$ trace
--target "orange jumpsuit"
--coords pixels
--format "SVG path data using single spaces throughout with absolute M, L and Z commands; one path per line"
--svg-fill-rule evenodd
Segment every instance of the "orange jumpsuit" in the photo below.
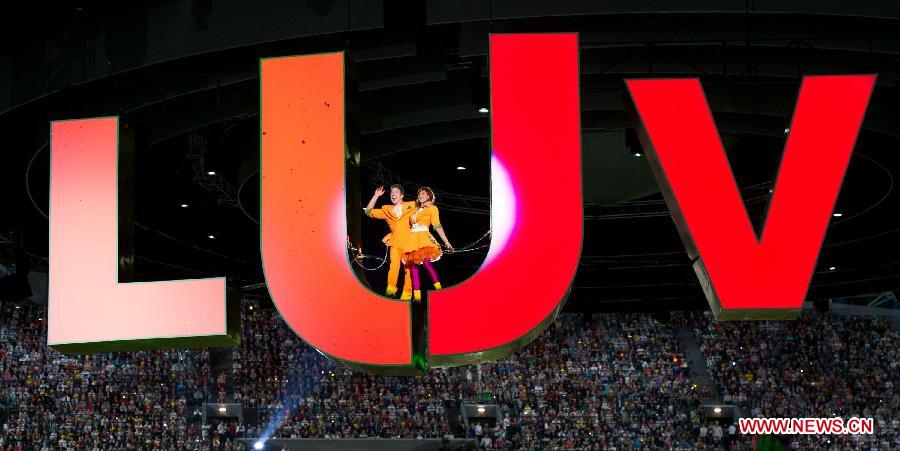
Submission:
M 402 261 L 402 252 L 399 243 L 405 242 L 410 231 L 410 222 L 409 218 L 416 210 L 415 202 L 402 202 L 399 213 L 395 210 L 395 206 L 390 204 L 370 210 L 365 211 L 366 215 L 372 218 L 385 220 L 391 231 L 382 241 L 390 247 L 389 266 L 387 285 L 387 294 L 392 297 L 397 291 L 397 282 Z M 404 295 L 411 293 L 412 289 L 409 270 L 405 271 L 403 290 Z

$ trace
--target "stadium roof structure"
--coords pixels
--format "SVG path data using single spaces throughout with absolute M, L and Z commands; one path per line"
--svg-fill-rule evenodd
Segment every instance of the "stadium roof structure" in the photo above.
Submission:
M 4 15 L 0 29 L 0 132 L 5 139 L 0 167 L 0 232 L 18 230 L 29 253 L 46 257 L 50 120 L 117 115 L 132 132 L 136 164 L 134 196 L 136 278 L 141 281 L 227 275 L 252 292 L 263 282 L 259 254 L 259 58 L 345 50 L 348 64 L 348 141 L 351 160 L 359 161 L 361 177 L 349 186 L 365 198 L 376 184 L 401 183 L 409 190 L 427 184 L 437 191 L 447 232 L 457 247 L 477 240 L 489 229 L 490 123 L 487 52 L 489 33 L 572 32 L 579 33 L 585 233 L 581 264 L 566 309 L 573 311 L 701 309 L 707 303 L 629 118 L 624 78 L 699 77 L 756 230 L 763 224 L 802 75 L 878 73 L 877 83 L 811 283 L 811 300 L 894 290 L 900 286 L 900 196 L 894 186 L 900 165 L 900 101 L 896 86 L 900 64 L 900 6 L 892 0 L 836 4 L 811 1 L 679 2 L 656 0 L 636 3 L 577 1 L 466 0 L 421 2 L 341 0 L 243 2 L 149 1 L 138 7 L 111 2 L 73 1 L 42 9 L 27 9 Z M 448 256 L 441 269 L 446 282 L 462 281 L 480 266 L 483 251 Z M 381 227 L 364 222 L 363 251 L 380 256 Z M 536 248 L 532 265 L 549 265 Z M 380 273 L 369 280 L 377 288 L 384 278 Z

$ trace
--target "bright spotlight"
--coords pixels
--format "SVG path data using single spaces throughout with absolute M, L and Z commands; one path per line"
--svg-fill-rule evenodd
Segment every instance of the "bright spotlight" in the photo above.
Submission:
M 263 449 L 263 445 L 264 446 L 262 441 L 258 441 L 254 443 L 253 447 L 255 450 L 259 450 Z
M 480 107 L 478 111 L 480 113 L 485 114 L 489 112 L 488 108 L 484 107 Z
M 719 414 L 723 411 L 722 410 L 720 407 L 716 407 L 713 409 L 714 413 Z

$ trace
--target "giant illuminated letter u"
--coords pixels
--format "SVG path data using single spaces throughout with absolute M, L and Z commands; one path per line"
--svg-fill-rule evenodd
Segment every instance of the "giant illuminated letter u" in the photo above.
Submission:
M 474 276 L 458 286 L 431 294 L 428 314 L 427 357 L 428 365 L 454 365 L 499 358 L 527 343 L 551 323 L 566 297 L 579 261 L 583 231 L 577 35 L 571 34 L 492 35 L 490 38 L 492 137 L 492 241 L 486 261 Z M 261 60 L 261 110 L 262 258 L 270 295 L 285 320 L 300 337 L 322 352 L 356 367 L 375 372 L 404 373 L 413 369 L 411 305 L 376 295 L 363 286 L 352 272 L 347 257 L 344 125 L 344 53 L 312 55 Z

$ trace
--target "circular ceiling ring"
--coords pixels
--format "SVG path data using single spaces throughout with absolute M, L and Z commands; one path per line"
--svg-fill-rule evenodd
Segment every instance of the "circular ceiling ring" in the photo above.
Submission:
M 246 217 L 255 223 L 259 225 L 260 221 L 252 216 L 244 207 L 242 201 L 241 194 L 243 189 L 246 184 L 254 175 L 258 175 L 260 169 L 257 169 L 250 173 L 241 183 L 238 188 L 237 193 L 237 202 L 239 208 Z
M 883 165 L 874 159 L 863 154 L 859 153 L 854 153 L 853 155 L 871 163 L 875 165 L 883 171 L 887 176 L 889 181 L 889 185 L 886 191 L 882 196 L 882 197 L 872 204 L 860 211 L 851 215 L 832 221 L 831 226 L 837 225 L 855 218 L 859 217 L 875 208 L 888 198 L 893 189 L 894 183 L 894 179 L 890 171 Z

